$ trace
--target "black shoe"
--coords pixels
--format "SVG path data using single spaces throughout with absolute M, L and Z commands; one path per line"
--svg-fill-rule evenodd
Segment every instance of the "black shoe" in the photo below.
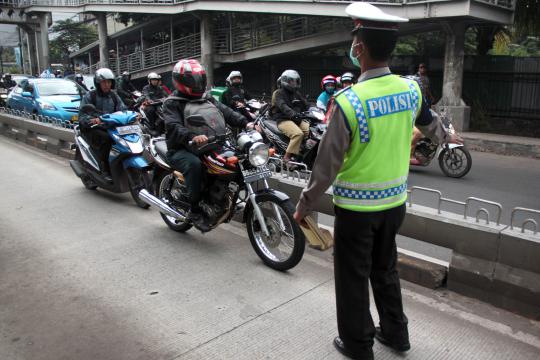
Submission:
M 190 222 L 198 229 L 202 232 L 204 233 L 210 231 L 211 229 L 208 224 L 207 225 L 202 214 L 201 212 L 189 210 L 187 217 Z
M 103 178 L 106 182 L 112 183 L 113 181 L 111 174 L 107 171 L 102 169 L 101 174 Z
M 384 336 L 380 327 L 376 327 L 375 338 L 381 343 L 386 346 L 390 347 L 396 351 L 401 352 L 405 352 L 409 350 L 410 350 L 411 346 L 409 342 L 409 341 L 397 343 L 394 343 Z
M 335 347 L 341 354 L 354 360 L 373 360 L 374 358 L 372 348 L 366 348 L 365 351 L 364 350 L 362 354 L 356 354 L 348 350 L 339 336 L 334 339 L 333 343 Z

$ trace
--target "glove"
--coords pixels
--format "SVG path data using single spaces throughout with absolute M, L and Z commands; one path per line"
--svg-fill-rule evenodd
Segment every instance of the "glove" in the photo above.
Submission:
M 291 120 L 297 125 L 299 125 L 302 121 L 303 120 L 301 114 L 299 113 L 295 113 L 292 118 Z

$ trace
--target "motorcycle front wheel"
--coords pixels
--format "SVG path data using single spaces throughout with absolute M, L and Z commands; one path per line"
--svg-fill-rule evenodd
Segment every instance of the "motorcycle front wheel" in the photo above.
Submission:
M 454 178 L 460 178 L 466 175 L 470 170 L 472 166 L 472 158 L 467 148 L 463 146 L 451 149 L 445 149 L 440 153 L 439 158 L 439 165 L 442 171 L 446 176 Z
M 139 194 L 140 190 L 145 189 L 149 192 L 153 194 L 152 187 L 152 182 L 150 173 L 146 170 L 142 169 L 128 169 L 128 179 L 130 191 L 131 195 L 137 206 L 144 209 L 147 209 L 151 206 L 146 203 L 140 199 Z
M 285 271 L 291 269 L 299 263 L 303 256 L 305 248 L 305 238 L 303 232 L 299 226 L 294 220 L 293 215 L 295 208 L 290 200 L 282 202 L 276 197 L 270 196 L 266 196 L 257 201 L 261 210 L 268 229 L 269 235 L 265 235 L 259 223 L 258 219 L 252 206 L 247 209 L 247 215 L 246 222 L 249 239 L 255 251 L 265 264 L 274 270 Z
M 171 204 L 172 192 L 179 194 L 188 192 L 187 191 L 184 183 L 178 179 L 171 173 L 163 173 L 156 181 L 155 185 L 157 197 Z M 170 229 L 177 232 L 185 232 L 192 228 L 192 224 L 186 221 L 178 220 L 171 216 L 160 213 L 161 217 Z M 187 217 L 187 211 L 176 207 L 174 208 L 183 215 Z

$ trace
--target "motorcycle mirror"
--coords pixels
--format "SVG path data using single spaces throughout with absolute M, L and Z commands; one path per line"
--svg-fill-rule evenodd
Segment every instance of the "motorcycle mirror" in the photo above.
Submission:
M 196 127 L 201 127 L 207 125 L 205 120 L 203 116 L 199 115 L 191 115 L 186 118 L 186 122 L 190 125 Z

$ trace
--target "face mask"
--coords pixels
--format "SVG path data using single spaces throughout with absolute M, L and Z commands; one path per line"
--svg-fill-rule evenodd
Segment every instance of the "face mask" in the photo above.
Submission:
M 352 61 L 353 65 L 359 68 L 361 68 L 361 66 L 357 57 L 354 56 L 353 51 L 353 45 L 351 45 L 349 56 L 350 60 Z
M 328 94 L 333 95 L 335 91 L 335 88 L 333 88 L 325 87 L 325 90 Z

